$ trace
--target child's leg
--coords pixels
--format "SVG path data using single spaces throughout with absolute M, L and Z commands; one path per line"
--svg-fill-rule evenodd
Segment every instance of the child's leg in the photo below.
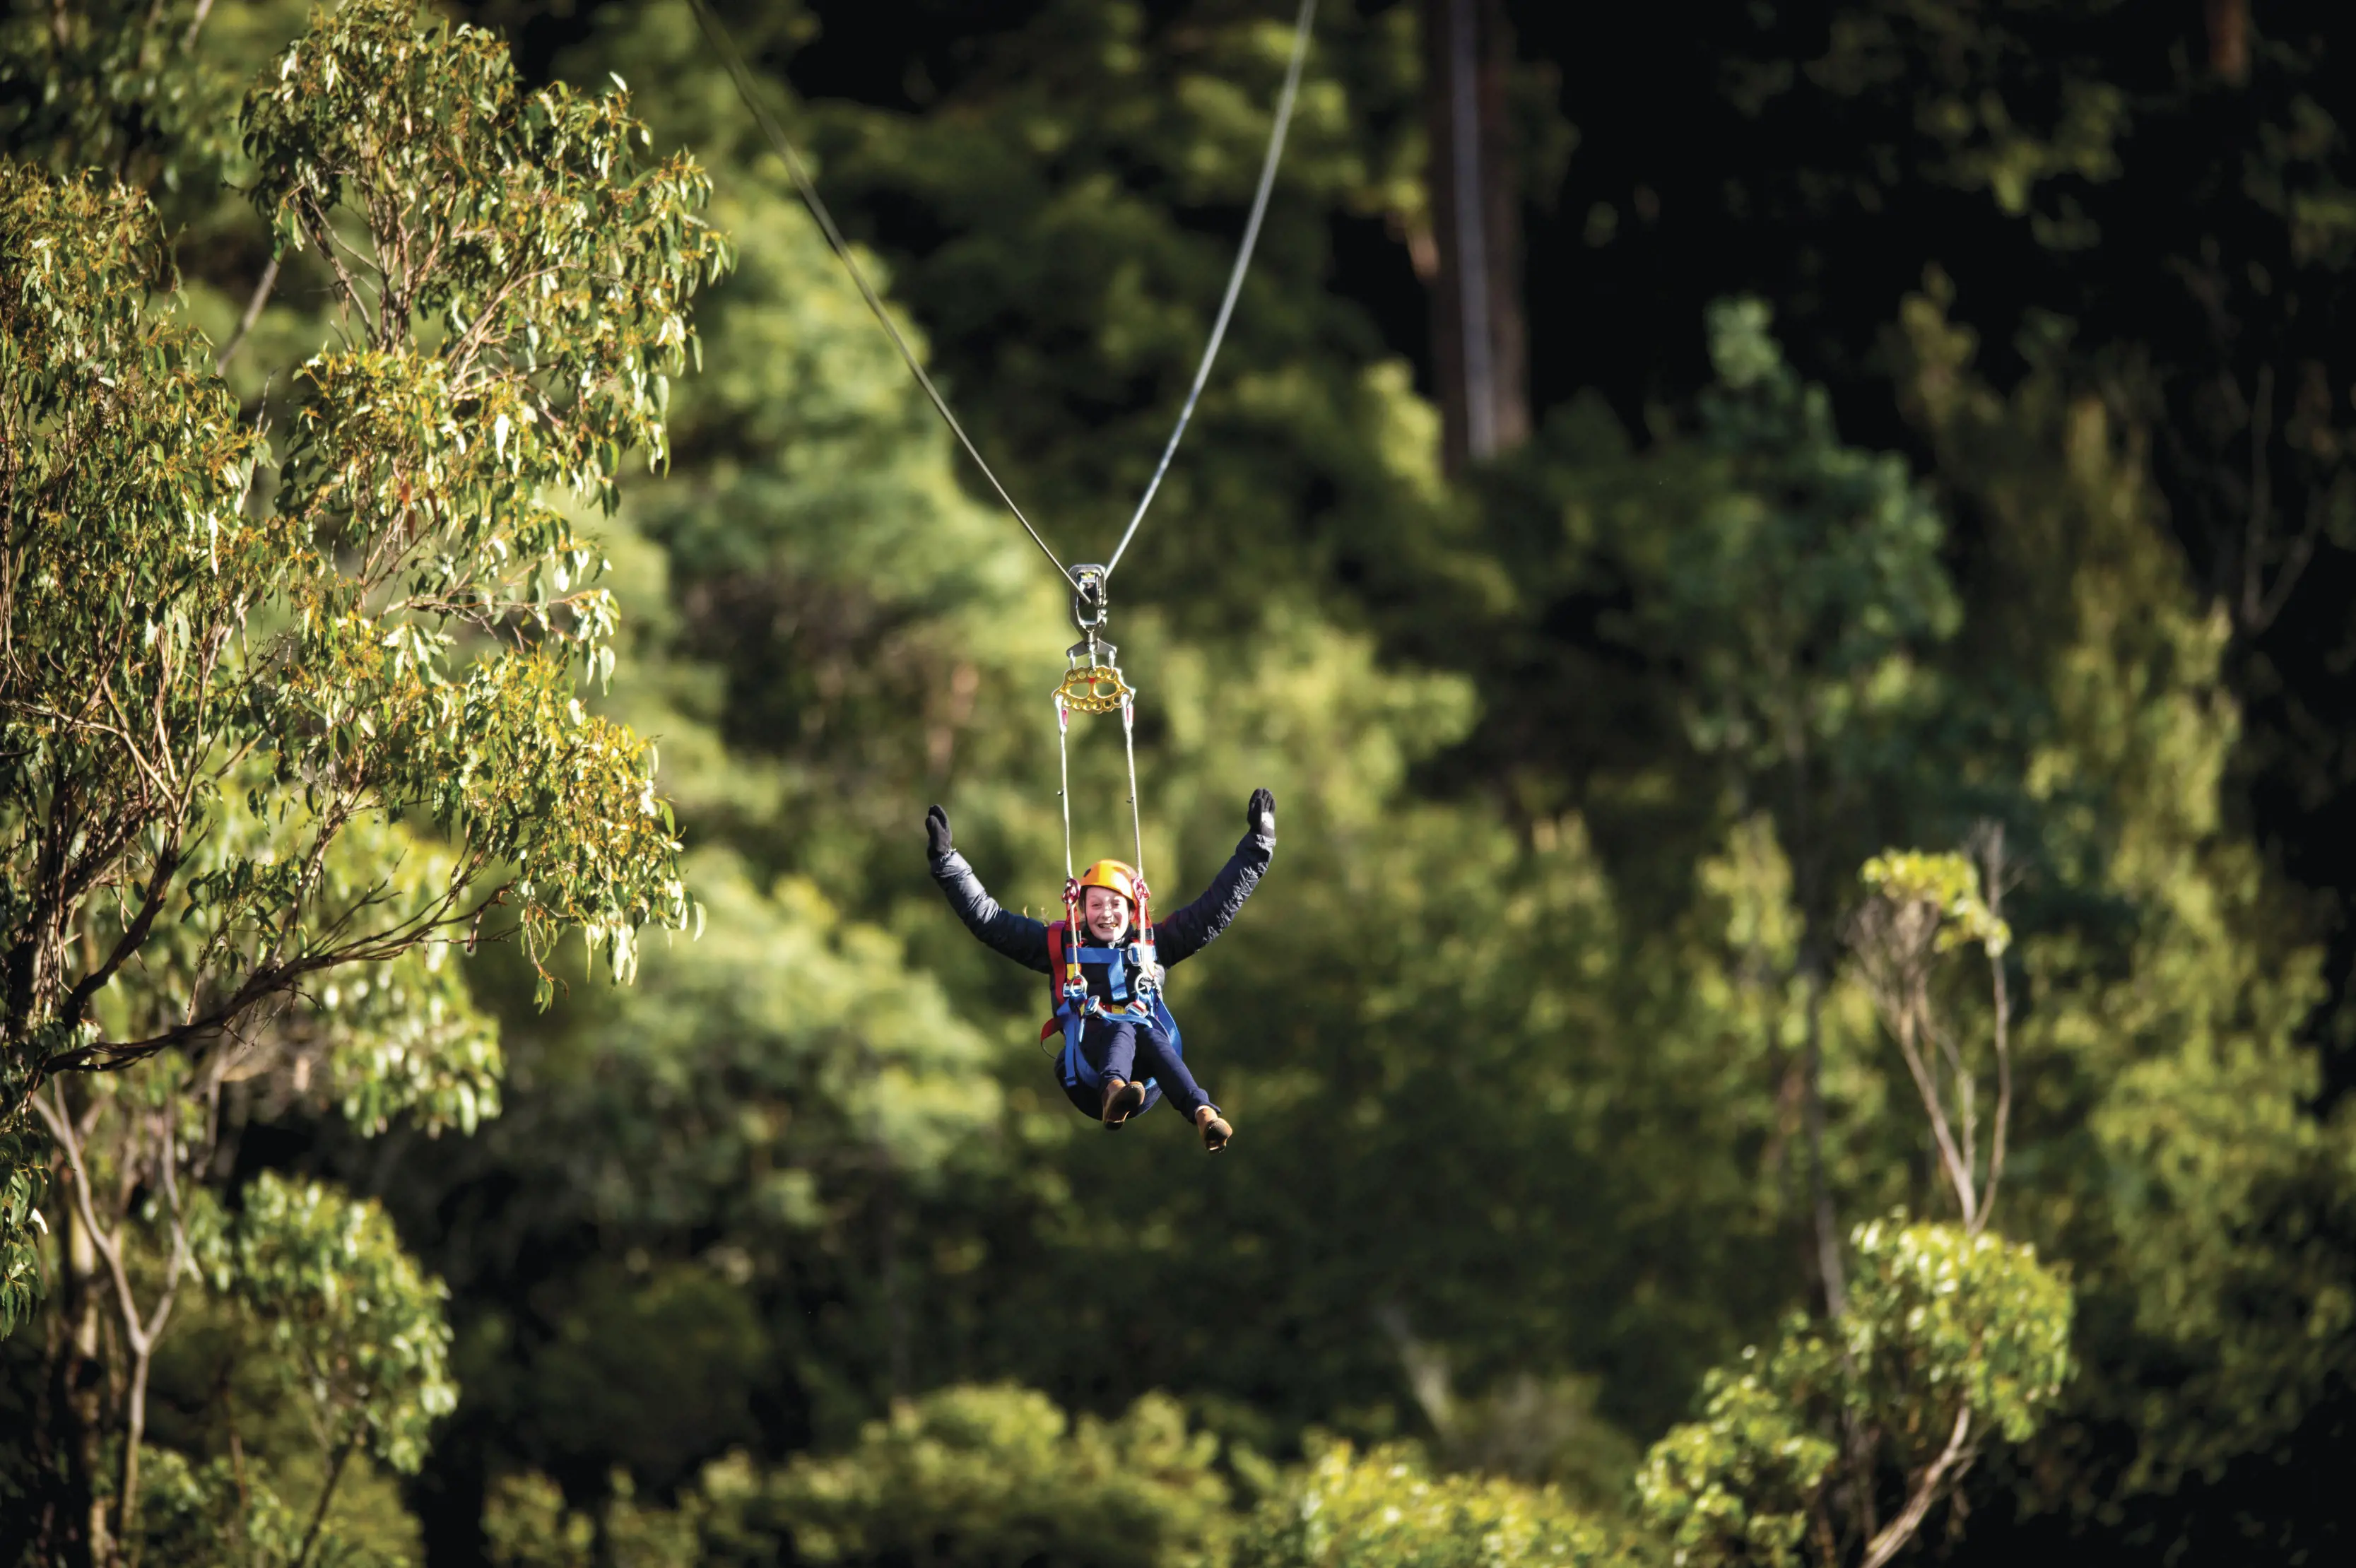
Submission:
M 1119 1078 L 1127 1081 L 1137 1077 L 1134 1067 L 1138 1048 L 1138 1031 L 1134 1023 L 1113 1023 L 1093 1019 L 1088 1025 L 1089 1038 L 1084 1039 L 1084 1049 L 1089 1050 L 1095 1066 L 1105 1079 Z
M 1079 1050 L 1087 1072 L 1063 1082 L 1062 1055 L 1058 1052 L 1058 1079 L 1074 1106 L 1091 1118 L 1098 1117 L 1104 1102 L 1104 1084 L 1114 1076 L 1128 1080 L 1135 1074 L 1136 1036 L 1134 1025 L 1112 1023 L 1099 1018 L 1091 1018 L 1084 1023 Z
M 1192 1075 L 1165 1031 L 1157 1027 L 1138 1030 L 1136 1048 L 1139 1068 L 1145 1077 L 1154 1079 L 1175 1110 L 1191 1122 L 1200 1108 L 1212 1104 Z

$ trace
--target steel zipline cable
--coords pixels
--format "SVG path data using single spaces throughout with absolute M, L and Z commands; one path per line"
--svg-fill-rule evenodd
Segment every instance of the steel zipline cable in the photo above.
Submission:
M 1120 560 L 1161 485 L 1204 389 L 1229 324 L 1258 238 L 1297 97 L 1314 19 L 1317 0 L 1302 0 L 1296 18 L 1294 41 L 1249 216 L 1210 337 L 1181 412 L 1147 486 L 1128 526 L 1103 570 L 1108 580 Z
M 919 361 L 860 266 L 794 148 L 760 100 L 741 53 L 708 0 L 690 0 L 702 31 L 729 72 L 741 99 L 787 166 L 797 189 L 915 379 L 1003 504 L 1066 582 L 1086 592 L 1079 577 L 1056 556 L 985 460 Z M 1295 104 L 1313 25 L 1317 0 L 1301 0 L 1296 18 L 1294 41 L 1247 225 L 1208 342 L 1176 422 L 1139 504 L 1106 567 L 1093 571 L 1097 595 L 1130 543 L 1159 489 L 1194 411 L 1227 330 L 1262 225 Z
M 829 244 L 841 261 L 921 388 L 1003 503 L 1059 573 L 1069 582 L 1072 575 L 1022 510 L 979 451 L 920 363 L 857 261 L 798 155 L 755 92 L 749 71 L 729 34 L 707 0 L 691 0 L 701 26 L 728 70 L 744 102 L 787 165 L 798 192 L 819 223 Z

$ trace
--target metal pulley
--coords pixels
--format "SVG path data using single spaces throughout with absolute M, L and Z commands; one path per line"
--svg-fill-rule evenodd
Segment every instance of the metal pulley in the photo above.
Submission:
M 1117 664 L 1117 647 L 1099 637 L 1108 617 L 1107 573 L 1103 566 L 1087 564 L 1072 568 L 1071 618 L 1084 639 L 1067 649 L 1067 670 L 1055 695 L 1061 709 L 1081 713 L 1100 714 L 1122 709 L 1134 698 Z
M 1070 570 L 1072 621 L 1083 638 L 1067 649 L 1067 669 L 1054 695 L 1056 714 L 1067 885 L 1072 874 L 1068 748 L 1071 714 L 1099 715 L 1117 712 L 1121 716 L 1138 881 L 1143 881 L 1143 854 L 1134 755 L 1135 691 L 1125 682 L 1117 662 L 1118 648 L 1102 638 L 1108 614 L 1108 567 L 1085 563 Z
M 1107 567 L 1094 564 L 1083 564 L 1072 568 L 1069 575 L 1074 590 L 1070 613 L 1076 629 L 1092 640 L 1102 627 L 1108 613 L 1108 590 Z

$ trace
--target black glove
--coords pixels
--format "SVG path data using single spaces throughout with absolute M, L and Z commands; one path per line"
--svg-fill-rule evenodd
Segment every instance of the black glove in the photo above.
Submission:
M 943 807 L 937 804 L 930 806 L 926 815 L 926 823 L 930 859 L 936 863 L 952 853 L 951 829 L 948 816 Z
M 1274 797 L 1271 792 L 1264 787 L 1254 790 L 1248 805 L 1248 826 L 1253 834 L 1271 844 L 1275 838 Z

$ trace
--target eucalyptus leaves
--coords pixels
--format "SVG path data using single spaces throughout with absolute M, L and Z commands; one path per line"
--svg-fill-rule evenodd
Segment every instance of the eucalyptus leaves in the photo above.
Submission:
M 498 1106 L 498 1042 L 444 957 L 490 930 L 519 929 L 548 1000 L 554 943 L 575 931 L 626 980 L 641 927 L 690 923 L 676 832 L 647 741 L 583 707 L 584 683 L 611 674 L 615 615 L 579 515 L 612 505 L 625 458 L 663 459 L 669 382 L 692 353 L 688 303 L 727 262 L 724 242 L 699 219 L 708 185 L 690 157 L 654 158 L 624 91 L 524 90 L 499 40 L 389 0 L 324 6 L 246 93 L 241 122 L 252 197 L 278 247 L 254 308 L 284 267 L 333 302 L 319 351 L 294 369 L 279 433 L 223 384 L 212 346 L 182 317 L 169 250 L 146 195 L 0 161 L 0 1333 L 22 1322 L 46 1277 L 95 1359 L 108 1321 L 127 1362 L 64 1411 L 83 1551 L 102 1562 L 135 1537 L 146 1367 L 197 1265 L 220 1177 L 225 1093 L 323 1098 L 369 1132 L 397 1117 L 467 1127 Z M 416 1465 L 427 1419 L 448 1404 L 438 1303 L 383 1225 L 329 1191 L 262 1189 L 205 1272 L 210 1291 L 293 1335 L 280 1349 L 317 1371 L 331 1462 L 364 1446 L 398 1469 Z M 381 1413 L 382 1379 L 338 1393 L 336 1380 L 391 1357 L 423 1381 Z M 297 1309 L 294 1296 L 348 1313 L 375 1280 L 379 1306 L 339 1327 Z M 37 1256 L 51 1226 L 78 1232 L 46 1271 Z M 95 1477 L 106 1452 L 118 1456 L 110 1509 Z

